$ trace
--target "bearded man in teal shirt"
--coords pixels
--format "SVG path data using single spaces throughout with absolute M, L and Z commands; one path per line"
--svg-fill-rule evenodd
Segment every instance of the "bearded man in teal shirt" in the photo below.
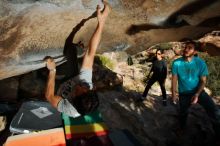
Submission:
M 207 66 L 204 60 L 203 60 L 197 56 L 197 51 L 199 50 L 199 46 L 198 45 L 195 41 L 190 40 L 186 42 L 185 43 L 185 47 L 183 50 L 183 56 L 173 61 L 172 68 L 172 100 L 175 105 L 178 99 L 176 92 L 177 86 L 177 82 L 178 84 L 179 99 L 180 111 L 180 119 L 179 117 L 180 123 L 180 127 L 183 128 L 186 126 L 188 111 L 188 107 L 189 109 L 190 105 L 199 103 L 207 112 L 207 113 L 212 120 L 213 122 L 213 127 L 216 132 L 218 136 L 220 131 L 219 129 L 220 121 L 220 114 L 219 110 L 215 104 L 212 99 L 204 90 L 205 85 L 206 83 L 208 72 Z

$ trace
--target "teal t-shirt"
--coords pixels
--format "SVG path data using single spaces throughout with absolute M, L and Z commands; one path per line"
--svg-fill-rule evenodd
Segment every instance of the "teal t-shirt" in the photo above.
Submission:
M 193 59 L 189 62 L 185 61 L 183 57 L 182 57 L 173 61 L 172 68 L 172 73 L 173 75 L 177 75 L 178 79 L 178 85 L 179 93 L 190 93 L 194 92 L 197 88 L 199 84 L 200 78 L 202 76 L 207 76 L 208 74 L 208 70 L 205 61 L 198 57 L 193 57 Z

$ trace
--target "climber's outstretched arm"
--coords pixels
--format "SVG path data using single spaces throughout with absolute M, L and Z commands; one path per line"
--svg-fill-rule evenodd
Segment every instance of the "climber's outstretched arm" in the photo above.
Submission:
M 97 7 L 97 17 L 98 23 L 96 29 L 91 38 L 89 42 L 89 45 L 87 50 L 83 59 L 82 68 L 88 69 L 92 69 L 93 64 L 94 60 L 94 57 L 96 53 L 96 51 L 100 42 L 103 29 L 106 19 L 107 18 L 110 11 L 110 7 L 108 3 L 104 1 L 103 0 L 104 5 L 104 9 L 102 12 L 99 5 Z

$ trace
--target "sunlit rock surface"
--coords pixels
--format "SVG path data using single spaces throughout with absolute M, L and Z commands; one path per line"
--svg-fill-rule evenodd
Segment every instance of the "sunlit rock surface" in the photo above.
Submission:
M 0 119 L 0 132 L 5 129 L 6 123 L 6 117 L 5 116 L 1 116 Z

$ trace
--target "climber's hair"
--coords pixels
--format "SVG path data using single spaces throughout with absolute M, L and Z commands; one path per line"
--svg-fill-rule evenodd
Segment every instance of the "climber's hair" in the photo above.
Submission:
M 74 97 L 72 101 L 71 102 L 71 103 L 81 115 L 84 115 L 90 113 L 94 111 L 98 108 L 99 104 L 99 101 L 97 93 L 95 90 L 90 90 L 90 91 L 82 95 Z

